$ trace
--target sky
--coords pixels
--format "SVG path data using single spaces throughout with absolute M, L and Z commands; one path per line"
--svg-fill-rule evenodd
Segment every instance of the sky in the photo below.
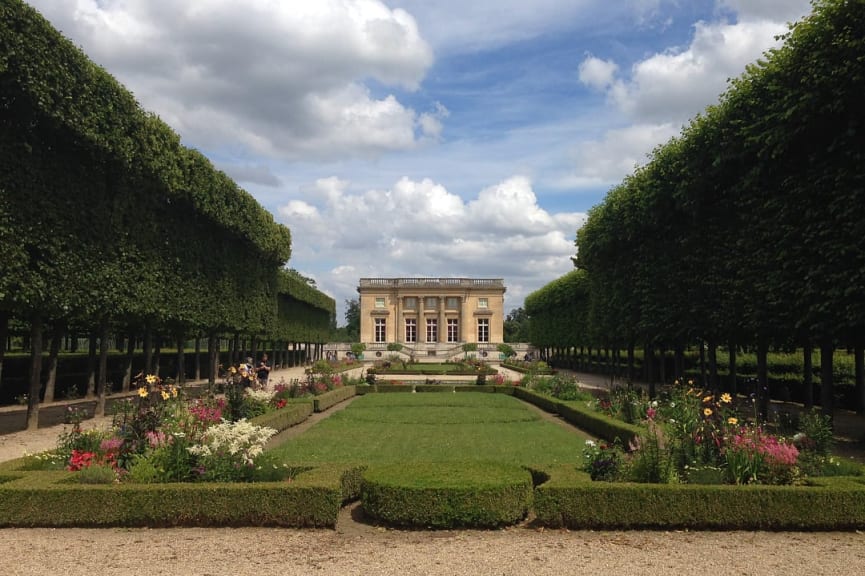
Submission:
M 506 312 L 522 306 L 525 296 L 573 269 L 576 231 L 609 191 L 725 91 L 728 82 L 778 42 L 777 35 L 811 11 L 806 0 L 27 0 L 53 24 L 179 134 L 184 145 L 201 151 L 292 231 L 292 256 L 287 266 L 315 280 L 317 287 L 337 300 L 337 324 L 344 325 L 345 300 L 355 298 L 360 277 L 475 277 L 504 279 Z

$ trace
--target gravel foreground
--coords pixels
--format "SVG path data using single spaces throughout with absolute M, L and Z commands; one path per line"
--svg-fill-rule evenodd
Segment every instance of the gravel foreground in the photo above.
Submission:
M 376 529 L 365 535 L 353 535 L 331 530 L 179 528 L 169 529 L 0 529 L 0 574 L 7 576 L 32 576 L 57 573 L 64 576 L 135 575 L 263 576 L 268 575 L 460 575 L 472 576 L 593 574 L 628 575 L 710 574 L 733 575 L 850 575 L 859 573 L 865 565 L 865 533 L 833 533 L 707 532 L 607 532 L 518 529 L 495 531 L 412 532 Z

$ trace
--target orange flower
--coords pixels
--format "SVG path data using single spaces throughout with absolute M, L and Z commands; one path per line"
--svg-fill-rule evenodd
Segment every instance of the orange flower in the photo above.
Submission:
M 703 410 L 704 416 L 708 417 L 712 415 L 713 413 L 712 409 L 707 407 Z
M 703 403 L 707 403 L 711 402 L 713 397 L 710 395 L 703 397 Z
M 731 425 L 737 425 L 738 423 L 738 419 L 734 417 L 730 417 L 729 419 L 728 417 L 727 423 Z

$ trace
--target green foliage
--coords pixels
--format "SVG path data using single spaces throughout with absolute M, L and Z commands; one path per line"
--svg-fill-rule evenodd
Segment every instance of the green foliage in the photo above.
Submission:
M 477 462 L 447 464 L 437 463 L 398 464 L 373 466 L 364 473 L 361 496 L 365 513 L 378 520 L 400 526 L 436 528 L 492 528 L 513 524 L 526 516 L 532 501 L 532 476 L 526 469 L 511 465 Z

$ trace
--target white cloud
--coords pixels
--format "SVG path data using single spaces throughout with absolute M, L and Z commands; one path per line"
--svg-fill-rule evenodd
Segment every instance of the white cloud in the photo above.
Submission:
M 174 0 L 31 0 L 32 4 L 97 62 L 113 72 L 134 93 L 144 107 L 154 111 L 198 148 L 241 147 L 250 152 L 290 159 L 301 157 L 338 158 L 412 148 L 424 139 L 436 138 L 442 129 L 392 96 L 375 97 L 364 83 L 371 78 L 382 85 L 416 90 L 433 60 L 431 48 L 420 35 L 414 18 L 402 9 L 391 9 L 378 0 L 317 0 L 313 2 L 202 0 L 181 3 Z
M 579 65 L 579 77 L 580 81 L 587 85 L 599 90 L 603 90 L 609 87 L 613 83 L 618 66 L 615 62 L 608 60 L 602 60 L 590 55 Z
M 593 55 L 583 60 L 579 67 L 579 78 L 586 86 L 605 90 L 607 100 L 630 124 L 612 128 L 597 139 L 584 141 L 574 148 L 574 171 L 566 182 L 579 187 L 585 187 L 617 183 L 645 162 L 653 148 L 679 133 L 684 125 L 708 106 L 718 102 L 720 96 L 727 88 L 729 79 L 741 75 L 747 65 L 759 59 L 765 51 L 779 44 L 775 37 L 787 30 L 786 21 L 798 19 L 809 11 L 807 1 L 765 0 L 720 0 L 716 7 L 719 13 L 734 11 L 737 21 L 696 22 L 691 42 L 685 47 L 670 47 L 633 63 L 627 71 L 616 63 Z
M 665 142 L 680 132 L 680 127 L 669 124 L 639 124 L 608 131 L 600 140 L 580 143 L 574 150 L 574 163 L 579 179 L 575 178 L 574 185 L 609 184 L 617 183 L 634 171 L 637 166 L 645 164 L 648 159 L 648 154 L 659 144 Z
M 734 12 L 740 21 L 753 20 L 766 20 L 778 22 L 790 22 L 798 20 L 804 15 L 810 13 L 810 0 L 718 0 L 718 9 L 725 9 Z
M 530 180 L 521 176 L 515 176 L 479 192 L 476 198 L 465 201 L 430 179 L 417 181 L 402 177 L 387 190 L 352 191 L 349 182 L 333 178 L 319 180 L 305 192 L 305 198 L 288 201 L 278 210 L 279 220 L 292 228 L 294 245 L 291 266 L 301 271 L 313 269 L 321 261 L 337 263 L 327 271 L 310 275 L 335 298 L 341 307 L 344 300 L 356 297 L 357 278 L 364 276 L 504 277 L 507 286 L 510 282 L 536 289 L 571 269 L 576 229 L 586 220 L 582 213 L 551 214 L 539 207 Z M 509 293 L 508 300 L 514 307 L 522 304 L 519 293 Z

